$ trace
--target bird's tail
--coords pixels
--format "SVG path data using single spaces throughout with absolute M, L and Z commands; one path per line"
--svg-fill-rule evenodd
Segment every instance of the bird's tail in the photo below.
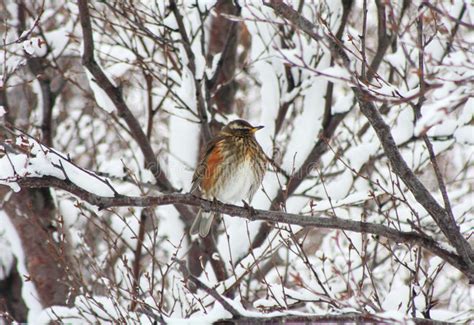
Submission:
M 201 210 L 203 209 L 200 209 L 191 227 L 190 232 L 191 235 L 199 234 L 203 238 L 207 236 L 210 230 L 212 223 L 212 222 L 217 214 L 218 213 L 212 212 L 206 212 Z

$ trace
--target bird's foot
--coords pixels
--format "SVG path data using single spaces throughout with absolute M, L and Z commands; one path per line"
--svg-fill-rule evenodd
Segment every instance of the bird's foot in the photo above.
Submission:
M 213 198 L 212 202 L 212 206 L 217 209 L 219 206 L 219 201 L 215 198 Z
M 251 206 L 244 200 L 242 200 L 244 207 L 245 208 L 249 211 L 250 215 L 252 216 L 256 215 L 256 210 Z

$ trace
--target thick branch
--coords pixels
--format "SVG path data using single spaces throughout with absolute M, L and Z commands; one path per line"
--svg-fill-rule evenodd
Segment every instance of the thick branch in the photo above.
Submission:
M 286 186 L 285 190 L 280 189 L 272 202 L 271 207 L 274 210 L 280 210 L 280 204 L 283 204 L 288 196 L 292 195 L 321 159 L 322 155 L 327 152 L 329 140 L 332 138 L 338 126 L 344 119 L 348 113 L 335 114 L 331 114 L 332 99 L 333 93 L 333 82 L 328 82 L 325 98 L 325 103 L 324 114 L 322 124 L 322 129 L 316 142 L 300 168 L 294 174 Z M 349 15 L 352 5 L 353 0 L 343 0 L 343 12 L 340 25 L 336 34 L 337 39 L 341 39 L 348 20 Z M 251 245 L 251 249 L 261 246 L 265 239 L 266 239 L 272 228 L 270 224 L 262 224 Z M 330 63 L 333 64 L 333 58 Z
M 132 135 L 139 146 L 144 156 L 146 168 L 152 172 L 155 178 L 157 183 L 163 191 L 173 191 L 173 187 L 165 175 L 158 162 L 155 154 L 143 130 L 138 121 L 131 112 L 124 99 L 119 88 L 115 87 L 105 74 L 94 58 L 94 47 L 93 34 L 88 4 L 88 0 L 79 0 L 78 3 L 80 18 L 83 34 L 83 53 L 82 60 L 84 65 L 94 77 L 98 85 L 102 88 L 112 101 L 118 110 L 119 116 L 124 119 Z
M 40 177 L 27 177 L 18 179 L 17 183 L 22 187 L 34 188 L 39 187 L 54 187 L 62 189 L 102 209 L 114 207 L 135 206 L 146 207 L 176 204 L 200 207 L 206 211 L 214 211 L 244 218 L 253 221 L 257 220 L 283 223 L 304 226 L 309 226 L 350 231 L 361 233 L 368 233 L 384 237 L 397 242 L 407 242 L 416 244 L 439 256 L 465 274 L 470 280 L 474 282 L 474 270 L 469 268 L 462 258 L 439 246 L 437 242 L 428 236 L 415 232 L 402 232 L 383 225 L 349 220 L 335 217 L 329 218 L 293 214 L 276 211 L 255 210 L 228 204 L 204 200 L 191 194 L 168 194 L 159 196 L 135 197 L 120 195 L 113 197 L 104 197 L 93 194 L 67 180 L 63 180 L 48 176 Z
M 458 252 L 470 266 L 474 271 L 474 253 L 468 242 L 461 234 L 457 225 L 454 220 L 449 217 L 447 211 L 441 207 L 426 188 L 420 181 L 406 163 L 396 145 L 390 131 L 390 127 L 384 121 L 374 104 L 364 99 L 364 95 L 359 91 L 355 91 L 362 112 L 366 117 L 374 129 L 381 143 L 395 173 L 405 184 L 413 194 L 418 203 L 422 205 L 434 219 L 442 231 Z
M 81 24 L 83 32 L 83 40 L 84 48 L 82 61 L 85 67 L 90 71 L 98 85 L 103 89 L 110 98 L 116 107 L 120 116 L 124 118 L 131 133 L 141 150 L 145 161 L 145 167 L 151 171 L 160 189 L 165 192 L 176 192 L 163 171 L 158 162 L 157 158 L 145 133 L 125 102 L 119 89 L 113 85 L 104 73 L 101 68 L 94 59 L 94 46 L 91 22 L 87 0 L 79 0 L 78 2 Z M 176 208 L 181 215 L 185 224 L 189 224 L 194 216 L 194 212 L 189 210 L 187 207 L 177 205 Z
M 97 83 L 107 94 L 116 106 L 120 116 L 124 118 L 135 140 L 138 144 L 145 158 L 145 167 L 149 169 L 153 174 L 160 189 L 166 192 L 172 192 L 176 191 L 172 186 L 159 164 L 148 139 L 138 121 L 133 115 L 125 102 L 119 89 L 112 84 L 94 59 L 94 47 L 91 23 L 87 0 L 78 0 L 81 24 L 83 31 L 84 45 L 83 62 L 84 66 L 92 73 Z M 201 82 L 194 78 L 196 90 L 197 105 L 203 124 L 204 136 L 207 142 L 210 137 L 205 108 L 201 87 Z M 183 38 L 183 43 L 187 52 L 190 69 L 195 76 L 194 55 L 191 50 L 190 43 L 185 30 L 181 14 L 175 10 L 175 15 L 179 25 L 181 34 Z M 194 216 L 194 212 L 183 206 L 177 205 L 176 208 L 181 214 L 186 225 L 190 225 L 190 222 Z M 176 7 L 174 0 L 171 4 L 171 9 Z
M 332 314 L 324 315 L 286 315 L 266 317 L 241 316 L 241 317 L 232 319 L 232 324 L 240 325 L 247 324 L 273 325 L 274 324 L 339 324 L 354 323 L 358 324 L 371 323 L 378 323 L 383 324 L 396 323 L 401 322 L 398 320 L 371 314 L 353 313 L 342 313 L 344 314 L 330 315 Z M 423 318 L 411 318 L 406 322 L 413 322 L 414 324 L 425 325 L 438 325 L 455 324 L 453 323 L 444 322 Z M 229 324 L 229 320 L 224 319 L 213 323 L 217 325 Z
M 423 14 L 420 15 L 417 21 L 417 32 L 418 36 L 417 38 L 419 54 L 418 62 L 419 66 L 418 68 L 420 83 L 420 91 L 421 95 L 417 104 L 414 108 L 416 120 L 421 119 L 421 108 L 424 102 L 426 89 L 425 73 L 424 54 L 423 25 Z M 452 223 L 456 223 L 452 210 L 451 205 L 444 180 L 432 145 L 426 133 L 423 133 L 422 137 L 429 153 L 430 160 L 432 164 L 444 203 L 444 207 Z
M 378 23 L 377 27 L 378 43 L 377 49 L 367 74 L 367 79 L 370 80 L 373 78 L 377 71 L 388 48 L 392 41 L 392 37 L 388 35 L 387 30 L 385 14 L 385 3 L 381 0 L 376 0 Z
M 374 104 L 369 98 L 364 91 L 357 87 L 353 87 L 352 89 L 359 103 L 362 113 L 366 116 L 377 135 L 396 175 L 401 178 L 405 184 L 413 194 L 418 203 L 420 203 L 436 222 L 442 231 L 458 252 L 469 267 L 471 276 L 469 281 L 474 281 L 473 275 L 474 271 L 474 251 L 465 238 L 461 234 L 457 225 L 448 215 L 447 211 L 441 207 L 408 166 L 397 147 L 395 142 L 391 134 L 390 128 L 385 122 Z M 321 37 L 314 32 L 315 28 L 313 24 L 292 8 L 284 3 L 280 0 L 274 0 L 265 4 L 273 9 L 277 14 L 287 19 L 305 32 L 316 41 L 320 41 Z M 328 37 L 331 47 L 337 49 L 336 53 L 340 56 L 345 65 L 349 66 L 349 59 L 343 48 L 339 46 L 333 38 Z

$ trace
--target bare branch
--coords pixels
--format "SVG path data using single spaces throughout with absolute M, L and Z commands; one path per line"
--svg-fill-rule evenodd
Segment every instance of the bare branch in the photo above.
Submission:
M 335 114 L 331 114 L 332 100 L 334 84 L 332 82 L 328 82 L 325 98 L 325 105 L 321 131 L 318 139 L 303 163 L 286 185 L 285 191 L 280 189 L 272 202 L 271 207 L 274 210 L 280 210 L 280 204 L 285 203 L 285 198 L 292 194 L 304 180 L 318 163 L 322 156 L 328 149 L 328 142 L 333 136 L 339 125 L 346 117 L 347 113 Z M 346 26 L 353 1 L 349 0 L 343 1 L 343 12 L 340 25 L 336 34 L 336 38 L 340 39 Z M 268 235 L 271 230 L 271 226 L 267 224 L 263 224 L 251 245 L 251 249 L 255 248 L 260 246 Z M 333 64 L 333 60 L 331 60 L 331 65 Z
M 455 22 L 456 24 L 461 25 L 465 27 L 472 28 L 470 29 L 474 28 L 474 24 L 470 24 L 461 20 L 462 16 L 461 14 L 460 16 L 461 18 L 458 17 L 458 18 L 452 16 L 448 13 L 443 11 L 437 7 L 433 4 L 428 1 L 423 1 L 422 5 L 420 6 L 426 6 L 440 14 Z
M 191 47 L 191 43 L 187 34 L 183 21 L 183 17 L 179 11 L 176 4 L 176 0 L 170 0 L 170 7 L 175 17 L 178 24 L 178 28 L 181 35 L 183 45 L 186 52 L 187 57 L 188 61 L 188 67 L 192 73 L 194 78 L 194 84 L 196 93 L 197 107 L 199 115 L 201 120 L 202 132 L 204 142 L 208 142 L 211 138 L 211 134 L 209 126 L 207 119 L 207 112 L 203 94 L 202 89 L 202 82 L 196 78 L 196 71 L 195 56 Z
M 359 103 L 361 111 L 369 121 L 376 133 L 379 139 L 396 175 L 400 177 L 413 194 L 418 202 L 424 207 L 436 222 L 449 241 L 451 242 L 471 270 L 474 270 L 474 251 L 470 245 L 460 232 L 458 225 L 449 216 L 446 210 L 442 208 L 408 166 L 397 147 L 391 133 L 390 127 L 385 122 L 373 102 L 369 100 L 364 91 L 358 87 L 353 87 L 352 89 Z M 264 4 L 274 9 L 277 14 L 287 19 L 304 31 L 315 40 L 320 41 L 321 37 L 314 32 L 315 28 L 313 24 L 289 6 L 284 3 L 280 0 L 273 0 Z M 347 67 L 350 64 L 349 59 L 343 48 L 339 46 L 333 38 L 327 37 L 338 54 Z M 471 274 L 470 281 L 474 281 L 474 277 Z
M 424 60 L 424 48 L 425 48 L 423 36 L 423 14 L 421 13 L 417 20 L 417 37 L 419 52 L 418 68 L 420 83 L 420 95 L 418 103 L 414 108 L 416 120 L 418 120 L 422 117 L 421 108 L 425 99 L 426 86 Z M 456 224 L 444 180 L 440 170 L 433 146 L 426 133 L 422 133 L 422 138 L 428 150 L 430 158 L 442 196 L 444 203 L 444 207 L 451 221 L 451 223 Z
M 166 177 L 158 162 L 157 158 L 146 136 L 137 119 L 135 118 L 125 102 L 119 88 L 115 87 L 102 70 L 95 60 L 94 55 L 94 47 L 93 34 L 87 0 L 80 0 L 78 3 L 80 18 L 83 34 L 84 45 L 82 58 L 83 64 L 91 73 L 94 77 L 97 83 L 106 93 L 110 98 L 118 110 L 119 114 L 125 121 L 130 129 L 132 135 L 137 142 L 144 156 L 146 168 L 152 172 L 158 184 L 163 191 L 173 191 L 173 186 Z
M 367 314 L 357 313 L 342 313 L 344 314 L 330 315 L 332 314 L 324 315 L 290 315 L 274 316 L 266 318 L 262 317 L 241 317 L 237 319 L 232 319 L 232 323 L 237 325 L 244 324 L 254 324 L 256 323 L 265 325 L 280 324 L 338 324 L 355 323 L 359 324 L 370 323 L 397 323 L 399 320 Z M 456 324 L 454 323 L 442 322 L 434 320 L 422 318 L 410 318 L 409 321 L 415 324 L 429 325 Z
M 104 197 L 91 193 L 67 180 L 62 180 L 49 176 L 42 177 L 29 177 L 19 178 L 16 182 L 22 187 L 32 188 L 41 187 L 54 187 L 62 189 L 102 209 L 114 207 L 133 206 L 146 207 L 176 204 L 194 206 L 199 207 L 206 211 L 213 211 L 244 218 L 253 221 L 257 220 L 305 226 L 310 226 L 351 231 L 359 233 L 369 233 L 387 238 L 396 242 L 414 243 L 441 257 L 472 279 L 474 279 L 474 270 L 469 268 L 463 259 L 441 247 L 434 239 L 417 232 L 402 232 L 383 225 L 364 222 L 359 222 L 335 217 L 327 218 L 314 216 L 300 215 L 275 211 L 256 210 L 238 206 L 205 200 L 190 194 L 168 194 L 160 196 L 134 197 L 119 195 L 112 197 Z
M 189 280 L 199 289 L 203 290 L 219 302 L 225 309 L 231 313 L 234 318 L 238 318 L 241 314 L 214 289 L 209 287 L 196 277 L 191 274 L 187 269 L 184 262 L 175 259 L 175 262 L 179 264 L 180 270 L 183 274 L 185 280 Z

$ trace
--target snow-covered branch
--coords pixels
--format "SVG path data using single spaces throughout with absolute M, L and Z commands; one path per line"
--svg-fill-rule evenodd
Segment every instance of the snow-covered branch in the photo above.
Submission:
M 402 231 L 383 225 L 366 222 L 360 222 L 334 217 L 323 217 L 324 213 L 306 215 L 256 209 L 206 200 L 191 194 L 176 193 L 142 197 L 121 195 L 116 191 L 109 180 L 75 165 L 65 156 L 40 144 L 34 140 L 23 136 L 18 138 L 17 144 L 29 149 L 27 153 L 19 154 L 12 154 L 5 150 L 5 156 L 0 159 L 0 165 L 3 171 L 0 178 L 0 184 L 6 185 L 17 191 L 22 188 L 40 188 L 49 187 L 58 188 L 68 192 L 100 209 L 119 207 L 153 207 L 167 205 L 186 205 L 199 207 L 207 211 L 213 211 L 247 219 L 251 221 L 265 221 L 275 224 L 279 223 L 307 227 L 313 227 L 344 230 L 359 233 L 366 233 L 387 238 L 397 243 L 412 244 L 418 245 L 437 255 L 464 273 L 470 278 L 474 275 L 463 259 L 442 246 L 434 239 L 416 229 L 410 232 Z
M 18 322 L 84 322 L 155 323 L 187 319 L 191 322 L 212 322 L 230 319 L 238 323 L 264 320 L 320 322 L 335 321 L 427 322 L 433 319 L 462 323 L 472 318 L 473 242 L 474 211 L 471 202 L 474 166 L 474 118 L 472 6 L 463 0 L 443 1 L 321 0 L 209 1 L 81 1 L 48 1 L 30 6 L 23 1 L 5 7 L 4 22 L 0 28 L 0 284 L 0 318 Z M 222 126 L 237 118 L 265 127 L 255 135 L 270 163 L 251 202 L 214 202 L 189 194 L 194 172 L 206 151 L 206 142 L 216 136 Z M 190 227 L 199 209 L 217 212 L 208 237 L 190 236 Z
M 146 168 L 150 169 L 155 177 L 158 185 L 165 191 L 171 191 L 173 188 L 159 164 L 156 156 L 143 130 L 138 121 L 132 113 L 124 99 L 119 88 L 114 85 L 104 72 L 95 59 L 93 33 L 87 0 L 80 0 L 78 4 L 83 35 L 84 45 L 82 59 L 84 66 L 90 71 L 99 87 L 103 90 L 113 103 L 118 111 L 118 115 L 124 119 L 130 131 L 141 150 L 145 159 Z
M 361 87 L 356 86 L 351 88 L 358 100 L 361 111 L 369 121 L 376 133 L 381 143 L 394 171 L 403 181 L 413 194 L 417 200 L 429 213 L 436 222 L 446 237 L 452 244 L 468 266 L 470 270 L 474 270 L 474 251 L 468 242 L 461 234 L 459 228 L 454 219 L 449 216 L 445 208 L 441 207 L 428 190 L 410 168 L 402 156 L 393 138 L 390 127 L 384 120 L 376 107 Z M 293 23 L 318 42 L 322 37 L 314 33 L 315 26 L 291 7 L 279 0 L 274 0 L 266 3 L 266 5 L 274 9 L 277 14 Z M 326 37 L 331 46 L 347 68 L 351 65 L 346 52 L 334 38 Z M 469 277 L 471 283 L 474 283 L 474 271 L 472 271 Z M 354 80 L 357 80 L 357 76 L 353 75 Z

